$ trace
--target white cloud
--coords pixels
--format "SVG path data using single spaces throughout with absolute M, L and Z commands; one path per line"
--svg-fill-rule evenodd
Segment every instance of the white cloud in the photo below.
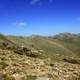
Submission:
M 25 22 L 16 22 L 15 25 L 19 27 L 23 27 L 27 25 L 27 23 Z

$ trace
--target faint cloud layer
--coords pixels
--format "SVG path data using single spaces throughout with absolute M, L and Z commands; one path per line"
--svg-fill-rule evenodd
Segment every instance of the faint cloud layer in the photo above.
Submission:
M 30 4 L 32 5 L 39 4 L 43 3 L 44 0 L 35 0 L 31 0 Z M 46 0 L 44 1 L 48 1 L 50 3 L 54 2 L 52 1 L 54 0 Z
M 27 25 L 27 23 L 25 22 L 16 22 L 15 25 L 19 27 L 23 27 Z
M 29 3 L 33 5 L 36 4 L 37 4 L 41 2 L 41 0 L 33 0 Z

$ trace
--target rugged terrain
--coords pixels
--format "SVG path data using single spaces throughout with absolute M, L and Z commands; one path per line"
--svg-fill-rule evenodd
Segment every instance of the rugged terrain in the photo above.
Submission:
M 44 37 L 46 36 L 41 36 L 35 35 L 27 37 L 25 36 L 5 36 L 1 34 L 0 35 L 0 80 L 80 80 L 80 35 L 76 34 L 66 33 L 61 33 L 59 34 L 54 36 L 50 36 Z

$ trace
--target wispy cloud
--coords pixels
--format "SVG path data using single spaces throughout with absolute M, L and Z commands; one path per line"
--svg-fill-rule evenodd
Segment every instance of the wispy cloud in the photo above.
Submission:
M 25 22 L 17 22 L 14 24 L 18 27 L 22 27 L 27 26 L 27 23 Z
M 31 0 L 30 4 L 33 5 L 38 4 L 42 1 L 40 0 Z
M 46 2 L 44 3 L 49 2 L 47 3 L 52 3 L 53 1 L 54 0 L 31 0 L 30 3 L 31 5 L 35 5 L 36 4 L 41 5 L 43 2 L 44 1 Z

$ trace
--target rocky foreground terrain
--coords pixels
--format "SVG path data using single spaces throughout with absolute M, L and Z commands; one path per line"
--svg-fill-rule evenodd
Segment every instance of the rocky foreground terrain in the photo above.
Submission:
M 31 57 L 24 55 L 17 54 L 10 50 L 4 50 L 0 49 L 0 80 L 80 80 L 80 64 L 76 64 L 76 63 L 74 64 L 62 61 L 57 62 L 53 61 L 55 62 L 50 62 L 52 61 L 48 58 L 49 59 L 42 59 Z

